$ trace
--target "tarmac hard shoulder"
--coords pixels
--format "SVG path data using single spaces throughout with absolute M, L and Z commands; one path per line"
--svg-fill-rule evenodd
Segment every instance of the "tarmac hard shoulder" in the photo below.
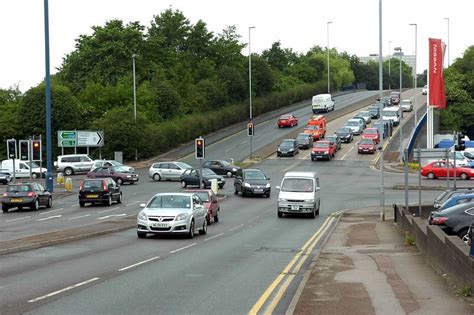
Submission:
M 406 246 L 402 235 L 393 223 L 393 218 L 387 217 L 385 221 L 381 221 L 377 207 L 345 212 L 319 255 L 313 262 L 300 287 L 298 299 L 287 313 L 302 314 L 451 314 L 474 314 L 474 307 L 454 295 L 445 282 L 426 262 L 422 254 L 413 246 Z

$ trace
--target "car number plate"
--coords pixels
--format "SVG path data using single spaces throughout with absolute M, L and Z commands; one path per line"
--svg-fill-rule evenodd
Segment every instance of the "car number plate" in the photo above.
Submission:
M 14 202 L 22 202 L 23 201 L 22 198 L 11 198 L 11 200 L 9 201 Z
M 263 192 L 263 189 L 254 189 L 255 192 Z
M 158 228 L 167 228 L 168 226 L 168 224 L 166 223 L 154 223 L 150 226 Z
M 94 194 L 91 194 L 87 195 L 87 198 L 98 198 L 98 195 Z
M 317 158 L 322 158 L 322 155 L 316 155 Z
M 299 206 L 297 205 L 292 205 L 291 208 L 291 210 L 299 210 Z

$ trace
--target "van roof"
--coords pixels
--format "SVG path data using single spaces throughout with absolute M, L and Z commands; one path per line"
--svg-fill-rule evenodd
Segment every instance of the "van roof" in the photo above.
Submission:
M 330 98 L 331 96 L 331 94 L 319 94 L 314 96 L 312 96 L 316 98 L 317 97 L 326 98 Z
M 292 171 L 290 172 L 286 172 L 284 176 L 285 177 L 312 177 L 310 178 L 318 177 L 318 173 L 313 171 Z

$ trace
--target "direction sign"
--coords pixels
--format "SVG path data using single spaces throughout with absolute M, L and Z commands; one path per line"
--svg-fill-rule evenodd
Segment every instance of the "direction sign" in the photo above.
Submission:
M 58 146 L 61 147 L 76 147 L 77 145 L 77 131 L 58 131 Z
M 77 146 L 82 147 L 102 147 L 104 144 L 104 140 L 103 131 L 78 131 L 77 134 Z

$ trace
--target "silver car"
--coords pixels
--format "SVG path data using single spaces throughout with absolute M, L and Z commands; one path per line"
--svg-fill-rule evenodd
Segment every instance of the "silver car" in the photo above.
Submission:
M 344 127 L 350 128 L 352 130 L 353 134 L 358 135 L 362 133 L 363 131 L 363 123 L 358 119 L 349 119 Z
M 358 113 L 357 116 L 359 116 L 363 118 L 366 124 L 370 124 L 371 122 L 371 115 L 369 111 L 362 111 Z
M 192 169 L 192 166 L 186 163 L 180 162 L 158 162 L 160 163 L 155 163 L 150 167 L 149 172 L 149 177 L 155 181 L 159 181 L 163 179 L 172 180 L 179 180 L 182 174 L 188 169 Z
M 411 100 L 401 100 L 400 105 L 400 106 L 404 112 L 405 111 L 411 112 L 413 109 L 413 105 Z
M 196 230 L 199 230 L 199 234 L 203 235 L 207 233 L 207 210 L 204 206 L 202 201 L 196 193 L 158 193 L 150 199 L 146 205 L 142 204 L 143 209 L 139 213 L 137 217 L 137 234 L 138 238 L 144 238 L 149 234 L 184 234 L 193 239 Z

